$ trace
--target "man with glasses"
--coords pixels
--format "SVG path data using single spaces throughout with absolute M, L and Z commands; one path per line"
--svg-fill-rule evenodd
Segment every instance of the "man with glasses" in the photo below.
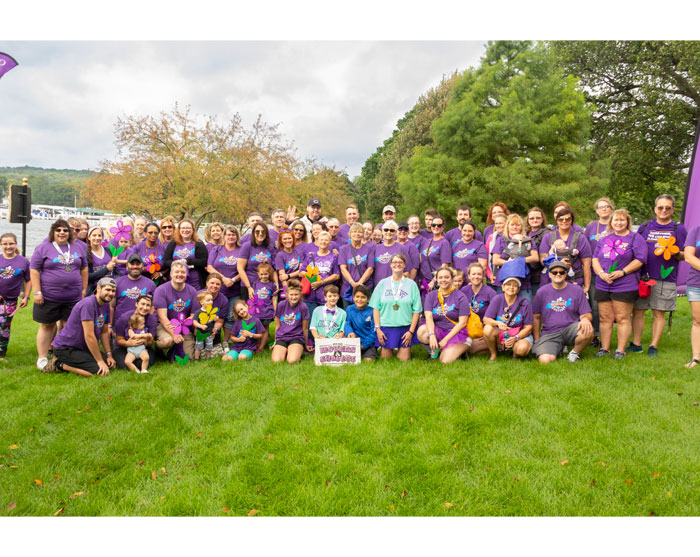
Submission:
M 112 300 L 111 304 L 113 309 L 110 324 L 115 325 L 124 314 L 132 314 L 136 307 L 136 302 L 139 297 L 143 295 L 148 295 L 153 296 L 157 285 L 151 280 L 143 275 L 143 261 L 141 257 L 138 253 L 131 253 L 128 257 L 126 266 L 128 274 L 117 279 L 116 284 L 116 293 Z
M 445 235 L 451 246 L 458 242 L 462 239 L 462 233 L 461 229 L 465 222 L 471 221 L 471 207 L 464 205 L 457 208 L 456 214 L 458 226 L 446 232 Z M 474 231 L 474 239 L 483 242 L 483 235 L 477 230 Z
M 672 218 L 675 207 L 675 198 L 668 194 L 662 194 L 656 198 L 654 211 L 657 218 L 642 224 L 637 232 L 647 243 L 647 261 L 641 272 L 643 277 L 647 276 L 657 282 L 652 287 L 651 295 L 646 298 L 639 298 L 635 303 L 633 315 L 633 339 L 627 349 L 628 352 L 642 352 L 641 340 L 644 328 L 644 315 L 646 310 L 651 309 L 653 314 L 651 341 L 647 352 L 649 357 L 656 357 L 658 353 L 658 346 L 664 329 L 666 312 L 675 311 L 677 291 L 676 285 L 679 263 L 684 259 L 683 248 L 685 244 L 687 233 L 685 226 L 679 222 L 674 222 Z
M 573 363 L 579 361 L 581 351 L 587 347 L 593 339 L 592 312 L 582 288 L 576 284 L 567 282 L 568 267 L 562 260 L 556 260 L 547 267 L 551 283 L 541 287 L 538 291 L 533 302 L 533 313 L 534 323 L 533 334 L 535 341 L 532 353 L 537 356 L 540 363 L 546 364 L 554 361 L 566 346 L 574 346 L 568 354 L 568 360 Z

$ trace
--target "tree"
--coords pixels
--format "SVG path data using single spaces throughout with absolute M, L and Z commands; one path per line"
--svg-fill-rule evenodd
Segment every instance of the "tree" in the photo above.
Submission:
M 191 116 L 189 108 L 183 111 L 177 106 L 170 112 L 161 112 L 159 116 L 129 117 L 117 120 L 115 131 L 119 160 L 103 162 L 101 171 L 87 181 L 86 196 L 97 205 L 119 212 L 134 212 L 151 215 L 172 214 L 178 218 L 191 217 L 199 224 L 206 218 L 242 222 L 252 210 L 268 210 L 271 205 L 286 205 L 302 203 L 304 192 L 297 188 L 308 167 L 297 160 L 293 146 L 278 133 L 277 126 L 267 124 L 259 117 L 249 130 L 244 127 L 238 114 L 223 124 L 214 117 L 204 119 Z M 331 198 L 340 193 L 333 190 L 323 193 Z
M 637 218 L 648 217 L 655 198 L 659 193 L 670 192 L 682 198 L 697 126 L 700 119 L 700 41 L 577 41 L 552 43 L 565 71 L 580 78 L 587 100 L 594 104 L 592 136 L 597 158 L 611 157 L 612 161 L 611 197 L 632 211 Z
M 548 210 L 561 199 L 567 199 L 576 210 L 588 210 L 593 197 L 603 192 L 607 184 L 606 161 L 592 162 L 589 143 L 591 115 L 576 79 L 570 76 L 562 76 L 547 45 L 524 42 L 490 42 L 479 68 L 466 70 L 454 83 L 450 102 L 445 110 L 432 124 L 433 145 L 418 148 L 412 157 L 404 161 L 399 176 L 399 188 L 406 209 L 418 212 L 427 206 L 436 206 L 449 221 L 453 221 L 456 208 L 462 204 L 473 205 L 475 221 L 485 217 L 485 208 L 495 201 L 504 201 L 512 211 L 525 212 L 534 204 Z

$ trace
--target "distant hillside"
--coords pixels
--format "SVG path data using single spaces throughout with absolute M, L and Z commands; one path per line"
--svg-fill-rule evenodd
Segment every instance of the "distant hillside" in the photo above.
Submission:
M 61 169 L 51 169 L 27 166 L 20 167 L 0 167 L 0 190 L 3 196 L 7 196 L 7 189 L 10 184 L 21 184 L 23 178 L 27 178 L 32 191 L 32 203 L 37 204 L 62 205 L 73 206 L 76 202 L 80 206 L 81 196 L 84 191 L 87 178 L 95 172 L 87 170 Z

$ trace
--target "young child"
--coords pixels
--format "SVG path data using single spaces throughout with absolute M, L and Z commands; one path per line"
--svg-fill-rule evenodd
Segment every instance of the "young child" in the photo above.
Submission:
M 340 338 L 344 336 L 343 330 L 346 319 L 346 312 L 337 306 L 340 297 L 338 287 L 332 284 L 324 286 L 324 296 L 326 304 L 318 307 L 314 310 L 309 328 L 314 339 L 321 338 Z
M 204 333 L 210 333 L 206 338 L 195 342 L 194 361 L 199 361 L 202 350 L 205 350 L 204 359 L 210 359 L 213 348 L 213 337 L 212 333 L 216 319 L 210 319 L 206 324 L 201 324 L 199 316 L 201 313 L 193 317 L 193 326 Z M 202 310 L 207 309 L 212 307 L 214 300 L 213 295 L 208 291 L 202 291 L 197 294 L 197 300 Z
M 280 302 L 275 313 L 276 335 L 271 357 L 272 362 L 281 362 L 296 363 L 300 361 L 305 347 L 310 350 L 308 335 L 309 310 L 305 303 L 301 301 L 302 286 L 300 280 L 290 279 L 287 283 L 287 300 Z
M 276 283 L 272 281 L 274 271 L 270 263 L 266 261 L 260 263 L 257 268 L 258 280 L 253 284 L 253 288 L 258 300 L 262 305 L 258 306 L 260 312 L 254 315 L 262 322 L 262 332 L 263 334 L 258 343 L 258 351 L 262 350 L 267 344 L 269 336 L 268 328 L 274 319 L 278 303 L 277 299 L 278 287 Z
M 235 302 L 233 307 L 234 313 L 237 317 L 232 327 L 229 342 L 233 343 L 232 347 L 229 352 L 222 357 L 222 361 L 247 360 L 251 359 L 257 348 L 258 341 L 263 335 L 264 328 L 261 320 L 256 317 L 251 316 L 249 310 L 247 303 L 240 299 Z
M 365 361 L 372 361 L 377 359 L 377 350 L 375 345 L 376 339 L 376 335 L 373 318 L 373 310 L 368 306 L 371 294 L 369 288 L 364 285 L 357 285 L 353 290 L 353 298 L 354 304 L 347 307 L 347 316 L 344 328 L 344 332 L 348 338 L 354 338 L 358 337 L 361 339 L 362 359 Z
M 462 290 L 460 289 L 464 286 L 464 282 L 465 276 L 464 271 L 461 269 L 457 269 L 456 268 L 455 273 L 453 280 L 454 289 L 457 290 Z
M 149 355 L 145 345 L 127 346 L 127 352 L 124 361 L 127 368 L 137 373 L 144 374 L 148 374 Z M 133 339 L 148 338 L 148 332 L 146 329 L 146 321 L 144 316 L 135 311 L 128 320 L 128 337 L 131 341 Z M 137 357 L 141 359 L 141 369 L 139 370 L 134 363 Z
M 128 273 L 126 267 L 128 255 L 129 255 L 131 246 L 131 242 L 127 239 L 122 237 L 119 241 L 118 247 L 124 247 L 124 250 L 118 255 L 116 260 L 115 275 L 122 276 L 126 276 Z

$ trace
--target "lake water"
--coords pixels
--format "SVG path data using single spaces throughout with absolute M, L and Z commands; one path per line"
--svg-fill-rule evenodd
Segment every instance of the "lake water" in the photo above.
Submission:
M 36 246 L 46 239 L 53 221 L 47 220 L 34 219 L 26 225 L 26 240 L 27 254 L 23 254 L 30 259 Z M 17 236 L 18 246 L 21 251 L 22 245 L 22 224 L 10 223 L 4 219 L 0 221 L 0 234 L 9 232 L 13 233 Z

